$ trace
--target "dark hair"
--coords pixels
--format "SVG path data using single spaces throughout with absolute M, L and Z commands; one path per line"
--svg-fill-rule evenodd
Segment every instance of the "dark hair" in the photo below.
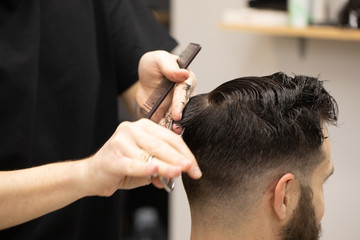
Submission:
M 191 98 L 183 113 L 183 119 L 178 123 L 185 129 L 183 138 L 195 156 L 203 173 L 203 177 L 199 180 L 193 180 L 184 174 L 183 181 L 190 202 L 197 201 L 229 200 L 234 193 L 238 198 L 238 194 L 252 187 L 253 180 L 261 178 L 267 171 L 276 170 L 277 174 L 287 171 L 298 171 L 306 175 L 318 164 L 323 160 L 321 148 L 323 139 L 327 137 L 323 135 L 323 123 L 337 123 L 337 103 L 323 87 L 323 82 L 313 77 L 301 76 L 290 77 L 281 72 L 269 76 L 259 77 L 245 77 L 232 80 L 221 85 L 209 93 L 195 96 Z

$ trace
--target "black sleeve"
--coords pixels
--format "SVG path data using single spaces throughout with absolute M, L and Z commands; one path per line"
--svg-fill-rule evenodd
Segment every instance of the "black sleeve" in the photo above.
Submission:
M 118 83 L 118 93 L 121 93 L 136 81 L 138 80 L 138 64 L 141 57 L 146 52 L 154 50 L 162 50 L 171 51 L 177 44 L 175 40 L 170 37 L 166 29 L 158 23 L 150 11 L 148 7 L 144 4 L 144 0 L 107 0 L 107 11 L 109 18 L 111 39 L 113 43 L 113 47 L 116 60 L 115 62 L 117 71 Z

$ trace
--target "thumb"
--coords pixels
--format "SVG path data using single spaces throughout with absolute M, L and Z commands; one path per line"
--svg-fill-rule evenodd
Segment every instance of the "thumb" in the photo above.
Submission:
M 159 55 L 159 57 L 158 66 L 161 73 L 169 80 L 175 82 L 182 82 L 188 79 L 190 75 L 189 71 L 185 69 L 180 69 L 180 68 L 177 62 L 178 58 L 178 56 L 176 56 L 167 52 L 163 52 L 163 54 Z

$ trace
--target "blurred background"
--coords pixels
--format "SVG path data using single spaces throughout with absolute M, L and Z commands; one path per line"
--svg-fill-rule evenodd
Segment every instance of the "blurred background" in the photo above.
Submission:
M 326 211 L 322 222 L 323 230 L 322 240 L 360 239 L 360 208 L 358 204 L 360 200 L 360 164 L 358 150 L 360 146 L 360 128 L 359 124 L 360 114 L 360 64 L 359 1 L 337 0 L 291 0 L 260 0 L 256 1 L 240 0 L 223 0 L 219 1 L 197 0 L 146 0 L 157 18 L 180 43 L 174 53 L 179 53 L 191 42 L 202 44 L 202 50 L 191 65 L 198 78 L 197 93 L 208 92 L 223 82 L 242 76 L 260 76 L 282 71 L 288 74 L 301 74 L 314 76 L 326 81 L 325 86 L 339 103 L 340 117 L 337 127 L 329 128 L 332 144 L 332 156 L 335 168 L 335 172 L 325 185 L 325 197 Z M 123 230 L 128 239 L 162 239 L 179 240 L 190 239 L 190 212 L 181 180 L 177 179 L 175 191 L 169 195 L 164 191 L 149 187 L 124 193 L 124 209 L 126 213 Z M 141 238 L 136 231 L 143 231 L 146 222 L 150 226 L 159 229 L 157 238 Z M 300 3 L 301 9 L 295 9 Z

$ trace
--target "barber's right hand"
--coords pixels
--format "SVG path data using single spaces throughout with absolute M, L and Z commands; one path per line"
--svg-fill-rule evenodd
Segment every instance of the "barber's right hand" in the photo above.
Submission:
M 142 119 L 135 122 L 124 122 L 120 124 L 113 135 L 103 146 L 98 152 L 84 161 L 85 165 L 85 169 L 84 173 L 89 185 L 91 195 L 108 196 L 112 195 L 117 189 L 129 189 L 139 187 L 150 183 L 149 176 L 156 174 L 165 178 L 174 178 L 179 176 L 183 172 L 187 172 L 191 178 L 198 179 L 201 177 L 201 172 L 193 155 L 181 137 L 173 132 L 147 119 Z M 153 178 L 152 184 L 160 188 L 162 187 L 161 182 Z M 154 156 L 149 164 L 147 161 L 151 154 Z

